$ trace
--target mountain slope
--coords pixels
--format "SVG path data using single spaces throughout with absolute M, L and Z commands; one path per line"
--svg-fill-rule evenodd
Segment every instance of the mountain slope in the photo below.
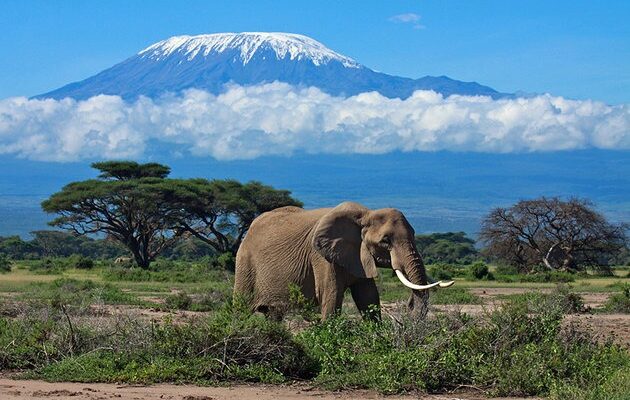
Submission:
M 178 92 L 191 88 L 203 89 L 215 93 L 221 92 L 226 83 L 249 85 L 277 81 L 302 86 L 315 86 L 332 95 L 349 96 L 368 91 L 376 91 L 390 98 L 408 98 L 416 89 L 434 90 L 446 96 L 453 94 L 490 96 L 496 98 L 508 96 L 475 82 L 461 82 L 444 76 L 436 77 L 428 76 L 418 79 L 399 77 L 373 71 L 350 58 L 334 52 L 313 39 L 298 34 L 250 32 L 246 33 L 224 33 L 194 36 L 176 36 L 154 44 L 128 59 L 85 80 L 73 83 L 35 97 L 58 99 L 68 97 L 83 99 L 100 94 L 118 95 L 131 101 L 139 96 L 156 97 L 166 92 Z

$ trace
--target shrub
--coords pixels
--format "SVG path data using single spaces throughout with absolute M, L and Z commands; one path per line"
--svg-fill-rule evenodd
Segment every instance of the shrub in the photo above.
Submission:
M 519 272 L 517 268 L 515 266 L 506 264 L 498 264 L 495 271 L 497 275 L 517 275 Z
M 12 266 L 11 262 L 4 254 L 0 254 L 0 273 L 6 273 L 11 271 Z
M 89 258 L 84 256 L 78 255 L 74 255 L 70 257 L 69 257 L 67 261 L 70 267 L 78 269 L 92 269 L 94 266 L 94 261 Z
M 549 293 L 537 292 L 529 292 L 507 296 L 507 303 L 513 306 L 521 307 L 532 313 L 542 313 L 560 315 L 567 313 L 577 313 L 585 311 L 583 300 L 577 293 L 571 291 L 567 285 L 559 284 Z
M 315 303 L 311 300 L 306 298 L 299 287 L 294 284 L 289 284 L 289 311 L 299 315 L 306 321 L 314 321 L 319 319 L 320 314 Z
M 235 256 L 231 253 L 227 252 L 222 254 L 211 260 L 210 264 L 213 268 L 217 268 L 228 271 L 233 272 L 235 271 Z
M 47 257 L 40 260 L 35 261 L 29 264 L 29 270 L 34 273 L 39 274 L 60 274 L 64 271 L 69 267 L 65 259 L 61 258 L 55 258 Z
M 189 310 L 192 304 L 192 298 L 187 294 L 183 292 L 179 292 L 172 295 L 167 296 L 165 300 L 165 304 L 168 308 L 172 309 Z
M 207 383 L 232 380 L 277 383 L 289 379 L 311 379 L 317 371 L 317 366 L 283 325 L 252 314 L 241 306 L 228 304 L 210 318 L 177 324 L 168 321 L 158 324 L 136 318 L 126 318 L 104 325 L 96 325 L 85 319 L 75 319 L 70 325 L 68 319 L 49 313 L 36 318 L 32 316 L 16 319 L 0 318 L 0 370 L 23 368 L 32 371 L 30 376 L 63 381 L 139 382 L 143 383 L 169 381 Z
M 534 315 L 519 304 L 509 304 L 484 318 L 476 319 L 463 315 L 439 316 L 435 319 L 420 321 L 403 318 L 378 324 L 336 317 L 319 323 L 299 334 L 299 338 L 320 365 L 317 381 L 328 388 L 368 388 L 390 393 L 412 390 L 443 391 L 463 385 L 473 385 L 484 388 L 493 395 L 502 396 L 552 395 L 561 386 L 588 391 L 604 382 L 614 373 L 630 365 L 630 358 L 626 352 L 613 345 L 599 345 L 587 335 L 571 337 L 560 329 L 562 314 L 548 309 Z
M 434 279 L 439 280 L 448 280 L 452 279 L 452 274 L 448 265 L 441 264 L 437 264 L 428 267 L 427 270 L 428 274 Z
M 497 279 L 502 282 L 519 282 L 523 283 L 527 282 L 534 283 L 567 283 L 575 281 L 575 275 L 571 273 L 562 271 L 548 271 L 531 274 L 522 275 L 524 274 L 512 275 L 498 274 Z
M 615 293 L 610 296 L 604 306 L 605 311 L 620 313 L 630 313 L 630 284 L 625 283 L 622 287 L 622 291 L 619 293 Z
M 431 292 L 430 303 L 439 305 L 442 304 L 446 305 L 451 304 L 482 304 L 483 302 L 480 297 L 472 293 L 466 288 L 459 287 L 455 286 L 447 289 L 439 290 Z
M 483 279 L 490 280 L 494 280 L 494 276 L 489 270 L 488 265 L 481 261 L 479 261 L 470 265 L 469 269 L 471 277 L 479 280 Z
M 51 303 L 67 305 L 73 307 L 86 307 L 96 302 L 101 302 L 105 304 L 142 304 L 142 302 L 135 296 L 109 284 L 96 283 L 90 280 L 79 280 L 67 278 L 60 278 L 51 282 L 41 283 L 33 283 L 24 294 L 23 298 L 28 301 L 41 300 Z

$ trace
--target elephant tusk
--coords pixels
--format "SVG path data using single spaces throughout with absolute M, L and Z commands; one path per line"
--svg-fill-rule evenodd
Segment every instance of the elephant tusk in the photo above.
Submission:
M 407 287 L 411 289 L 418 290 L 425 290 L 439 285 L 442 283 L 441 281 L 426 285 L 419 285 L 411 283 L 406 277 L 402 271 L 396 269 L 395 271 L 397 276 L 402 283 Z
M 440 282 L 442 281 L 438 282 L 440 288 L 444 288 L 452 286 L 454 283 L 454 281 L 444 282 Z

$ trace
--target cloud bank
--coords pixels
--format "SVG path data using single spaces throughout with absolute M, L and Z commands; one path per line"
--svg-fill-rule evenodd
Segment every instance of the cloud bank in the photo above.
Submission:
M 291 154 L 295 152 L 320 153 L 354 153 L 375 154 L 396 151 L 429 151 L 520 152 L 566 150 L 590 148 L 611 149 L 630 149 L 630 107 L 626 105 L 611 106 L 591 100 L 580 101 L 545 95 L 528 98 L 493 100 L 489 97 L 451 96 L 446 98 L 432 91 L 418 91 L 405 100 L 387 98 L 375 92 L 364 93 L 347 98 L 331 96 L 315 88 L 299 88 L 279 82 L 248 87 L 230 86 L 220 96 L 197 90 L 189 90 L 180 95 L 169 95 L 153 100 L 145 97 L 129 104 L 117 96 L 96 96 L 84 101 L 16 98 L 0 99 L 0 152 L 34 160 L 67 161 L 90 159 L 142 157 L 152 143 L 164 144 L 161 148 L 174 149 L 199 156 L 210 156 L 221 160 L 254 158 L 265 155 Z

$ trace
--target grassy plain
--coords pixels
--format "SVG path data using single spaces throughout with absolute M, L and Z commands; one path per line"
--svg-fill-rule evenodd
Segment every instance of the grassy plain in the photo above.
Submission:
M 445 392 L 460 387 L 475 387 L 489 395 L 519 396 L 526 395 L 581 399 L 627 399 L 630 376 L 630 322 L 625 295 L 630 281 L 627 269 L 619 269 L 610 277 L 585 276 L 560 286 L 553 282 L 504 282 L 500 280 L 474 280 L 467 276 L 456 277 L 453 288 L 432 292 L 430 317 L 424 322 L 412 320 L 404 313 L 404 302 L 410 294 L 390 271 L 382 270 L 377 279 L 385 316 L 381 324 L 361 321 L 348 295 L 342 315 L 329 321 L 319 322 L 303 304 L 294 304 L 285 322 L 280 324 L 250 313 L 231 298 L 233 274 L 194 263 L 163 261 L 150 271 L 129 270 L 99 262 L 92 270 L 66 269 L 43 270 L 31 262 L 17 262 L 10 273 L 0 274 L 0 372 L 17 371 L 24 377 L 58 381 L 151 383 L 160 382 L 211 384 L 242 382 L 285 383 L 297 379 L 325 389 L 370 389 L 385 393 Z

